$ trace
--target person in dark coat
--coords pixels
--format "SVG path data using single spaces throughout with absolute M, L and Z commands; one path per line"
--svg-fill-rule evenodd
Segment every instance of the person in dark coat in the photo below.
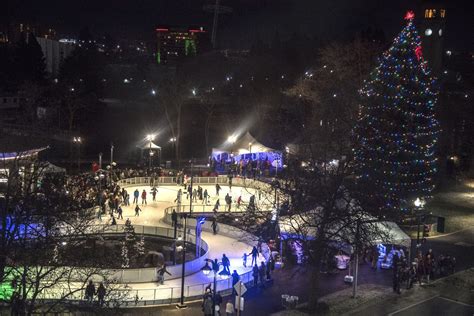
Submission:
M 137 188 L 134 192 L 134 198 L 133 203 L 138 204 L 138 202 L 139 194 L 140 194 L 138 189 Z
M 217 222 L 215 218 L 213 218 L 211 226 L 212 226 L 213 234 L 216 235 L 217 233 Z
M 106 290 L 103 284 L 103 282 L 100 282 L 99 286 L 97 290 L 97 294 L 99 306 L 103 307 L 105 300 Z
M 256 265 L 257 261 L 258 253 L 258 251 L 256 247 L 255 246 L 251 249 L 253 250 L 248 254 L 252 256 L 252 261 L 251 265 L 254 265 L 254 261 Z
M 265 283 L 266 269 L 265 263 L 262 261 L 258 271 L 259 272 L 259 276 L 260 282 L 262 287 L 265 287 Z
M 85 297 L 88 302 L 91 303 L 93 302 L 93 296 L 94 296 L 96 291 L 95 288 L 94 284 L 93 284 L 92 280 L 90 280 L 85 290 Z
M 176 227 L 175 226 L 177 223 L 178 217 L 176 212 L 174 208 L 172 211 L 171 217 L 172 221 L 172 227 Z
M 231 274 L 232 278 L 232 286 L 234 286 L 240 279 L 240 277 L 236 270 L 233 270 L 233 273 Z
M 258 281 L 259 271 L 257 264 L 255 263 L 254 267 L 253 265 L 252 274 L 254 282 L 254 286 L 257 286 L 258 285 Z
M 117 210 L 118 215 L 118 219 L 123 219 L 122 213 L 123 215 L 123 211 L 120 205 Z
M 222 273 L 225 274 L 229 275 L 231 274 L 230 271 L 229 266 L 230 268 L 230 261 L 228 257 L 224 254 L 223 253 L 222 259 L 222 263 L 223 269 Z

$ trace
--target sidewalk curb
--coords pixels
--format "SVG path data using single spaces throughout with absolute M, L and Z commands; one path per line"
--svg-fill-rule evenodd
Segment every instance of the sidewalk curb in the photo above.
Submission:
M 427 239 L 434 239 L 448 236 L 456 234 L 464 231 L 474 229 L 471 227 L 467 228 L 465 228 L 457 231 L 444 234 L 440 235 L 433 236 L 429 237 L 424 237 Z

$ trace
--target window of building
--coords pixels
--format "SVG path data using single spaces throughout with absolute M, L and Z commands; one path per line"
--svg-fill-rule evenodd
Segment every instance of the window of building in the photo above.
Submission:
M 440 12 L 440 16 L 441 18 L 445 18 L 446 10 L 445 9 L 441 9 Z
M 425 12 L 425 18 L 432 18 L 436 17 L 436 10 L 434 9 L 426 9 Z

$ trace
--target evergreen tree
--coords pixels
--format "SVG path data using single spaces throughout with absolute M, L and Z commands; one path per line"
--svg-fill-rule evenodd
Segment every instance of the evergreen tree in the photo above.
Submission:
M 408 12 L 406 16 L 407 24 L 395 39 L 392 46 L 383 55 L 378 66 L 372 73 L 370 79 L 360 91 L 362 98 L 358 120 L 355 130 L 356 145 L 354 149 L 355 160 L 358 173 L 358 184 L 365 188 L 367 201 L 374 204 L 376 210 L 396 215 L 398 211 L 405 211 L 411 208 L 415 198 L 429 198 L 434 187 L 434 178 L 436 171 L 436 159 L 435 155 L 437 139 L 439 131 L 438 122 L 435 117 L 435 106 L 437 99 L 437 92 L 435 80 L 431 76 L 422 55 L 421 41 L 414 24 L 414 12 Z
M 130 262 L 128 250 L 127 245 L 125 241 L 123 241 L 122 244 L 121 252 L 122 262 L 122 268 L 129 268 L 130 264 Z
M 34 35 L 30 32 L 27 36 L 25 33 L 21 33 L 20 40 L 16 45 L 14 53 L 16 74 L 18 83 L 21 83 L 25 81 L 42 82 L 45 76 L 45 67 L 46 67 L 43 53 L 39 44 Z
M 141 256 L 145 254 L 145 242 L 143 234 L 140 239 L 136 244 L 136 252 L 138 256 Z

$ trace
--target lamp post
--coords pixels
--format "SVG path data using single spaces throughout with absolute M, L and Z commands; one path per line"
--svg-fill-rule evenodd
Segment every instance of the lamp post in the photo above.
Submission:
M 102 169 L 102 157 L 103 155 L 101 151 L 99 154 L 99 169 Z
M 73 143 L 77 144 L 78 148 L 78 156 L 77 160 L 78 170 L 78 174 L 80 171 L 80 147 L 82 143 L 82 138 L 80 137 L 73 137 Z
M 184 292 L 185 276 L 185 272 L 186 244 L 186 240 L 187 220 L 188 214 L 186 213 L 182 213 L 181 218 L 182 218 L 184 222 L 183 233 L 183 247 L 182 252 L 183 250 L 182 257 L 182 269 L 181 290 L 181 295 L 180 302 L 181 303 L 177 304 L 177 308 L 182 309 L 187 308 L 187 307 L 184 303 Z
M 190 162 L 191 164 L 191 176 L 190 191 L 192 195 L 193 189 L 193 170 L 194 162 L 194 158 L 192 158 Z M 193 198 L 190 194 L 190 206 L 189 213 L 192 214 L 192 204 Z
M 177 139 L 176 137 L 171 137 L 169 141 L 170 142 L 172 146 L 172 150 L 171 157 L 173 157 L 175 151 L 175 147 Z
M 420 245 L 420 225 L 421 225 L 420 221 L 422 214 L 419 212 L 422 211 L 425 204 L 425 203 L 424 199 L 416 198 L 416 199 L 414 202 L 415 209 L 417 214 L 416 213 L 417 221 L 417 249 Z
M 152 161 L 152 155 L 153 157 L 152 150 L 152 141 L 153 141 L 155 137 L 156 136 L 152 134 L 148 134 L 146 138 L 149 143 L 149 168 L 151 171 Z
M 111 141 L 110 154 L 110 164 L 114 163 L 113 162 L 114 146 L 112 142 Z
M 358 218 L 356 221 L 356 229 L 354 243 L 354 257 L 355 255 L 354 270 L 353 291 L 352 298 L 356 298 L 357 293 L 358 279 L 358 275 L 359 255 L 359 246 L 358 248 L 360 233 L 360 226 L 363 224 L 368 224 L 375 223 L 379 220 L 370 220 L 362 221 Z

